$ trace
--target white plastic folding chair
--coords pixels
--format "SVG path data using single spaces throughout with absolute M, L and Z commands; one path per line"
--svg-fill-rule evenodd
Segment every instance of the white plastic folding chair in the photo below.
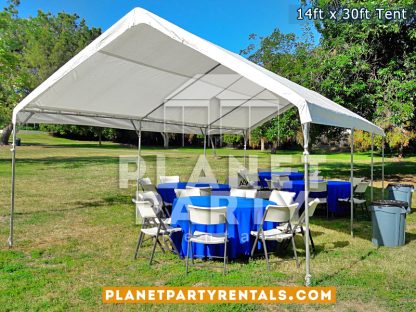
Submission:
M 317 181 L 311 181 L 310 184 L 310 192 L 313 193 L 323 193 L 327 194 L 325 196 L 321 195 L 321 197 L 319 196 L 314 195 L 312 196 L 320 200 L 318 205 L 320 205 L 325 206 L 326 210 L 327 218 L 329 218 L 329 212 L 327 196 L 328 189 L 328 185 L 327 181 L 321 181 L 315 182 Z
M 246 176 L 247 181 L 247 185 L 251 188 L 255 189 L 260 190 L 262 189 L 262 185 L 261 187 L 259 178 L 258 173 L 247 173 Z
M 181 231 L 181 228 L 174 228 L 164 223 L 163 221 L 157 214 L 153 208 L 152 204 L 148 201 L 137 201 L 134 199 L 133 201 L 136 206 L 136 210 L 140 215 L 143 221 L 138 240 L 134 256 L 134 259 L 137 259 L 138 254 L 143 242 L 145 235 L 150 236 L 154 241 L 150 258 L 149 265 L 152 264 L 156 248 L 156 245 L 159 245 L 162 251 L 165 252 L 164 248 L 159 240 L 159 237 L 168 237 L 174 251 L 179 256 L 179 252 L 171 239 L 170 235 L 175 232 Z
M 365 194 L 370 182 L 366 181 L 362 181 L 358 183 L 353 192 L 353 198 L 354 208 L 355 210 L 355 205 L 361 207 L 362 212 L 369 216 L 369 213 L 367 205 L 367 201 L 365 197 Z M 351 198 L 339 198 L 338 201 L 342 203 L 350 203 Z
M 258 231 L 251 231 L 251 235 L 255 237 L 255 240 L 251 252 L 251 257 L 253 257 L 258 241 L 260 240 L 262 244 L 267 264 L 268 270 L 270 270 L 270 265 L 266 243 L 266 241 L 274 241 L 281 242 L 291 239 L 292 245 L 297 267 L 299 267 L 299 263 L 296 250 L 296 246 L 294 238 L 294 234 L 292 231 L 292 226 L 290 221 L 291 215 L 290 208 L 286 206 L 268 205 L 266 208 Z M 287 231 L 282 231 L 276 228 L 268 230 L 264 230 L 264 226 L 265 222 L 272 222 L 283 223 L 287 224 Z M 297 203 L 292 205 L 295 206 L 299 205 Z
M 209 186 L 204 187 L 192 186 L 186 186 L 186 189 L 199 189 L 200 193 L 200 196 L 211 196 L 212 192 L 212 188 Z M 195 196 L 194 194 L 193 196 Z
M 160 176 L 160 183 L 179 183 L 180 181 L 180 177 L 178 176 Z
M 293 229 L 292 229 L 294 234 L 301 234 L 304 240 L 305 240 L 305 212 L 304 210 L 300 216 L 296 214 L 292 216 L 291 222 L 293 225 Z M 309 218 L 312 218 L 317 207 L 319 203 L 319 199 L 317 198 L 309 202 L 309 208 L 308 210 L 309 214 Z M 309 228 L 309 238 L 312 249 L 314 256 L 316 252 L 311 230 Z M 280 229 L 283 230 L 285 229 Z
M 138 179 L 138 183 L 143 192 L 151 191 L 156 192 L 157 192 L 156 186 L 152 183 L 151 179 L 147 177 L 142 178 Z
M 162 217 L 163 217 L 164 214 L 166 217 L 170 217 L 170 213 L 169 212 L 164 205 L 162 197 L 158 193 L 150 191 L 146 191 L 148 192 L 139 193 L 139 199 L 143 201 L 149 201 L 152 205 L 158 215 Z M 165 223 L 170 224 L 170 219 L 164 219 Z M 159 211 L 163 214 L 161 215 L 160 213 L 159 215 Z
M 230 191 L 230 196 L 237 197 L 252 198 L 256 198 L 257 194 L 257 190 L 255 189 L 246 189 L 236 188 L 232 188 Z
M 198 180 L 198 182 L 203 183 L 218 183 L 217 179 L 214 177 L 199 177 Z
M 357 177 L 353 177 L 352 181 L 353 187 L 354 190 L 364 179 L 364 178 Z M 350 177 L 349 182 L 351 182 L 351 178 Z
M 188 235 L 188 241 L 186 261 L 186 272 L 188 275 L 189 269 L 189 260 L 190 256 L 194 265 L 194 255 L 192 243 L 198 243 L 207 245 L 220 244 L 224 244 L 224 257 L 212 256 L 214 258 L 224 258 L 223 270 L 225 275 L 228 258 L 227 252 L 228 234 L 228 224 L 226 215 L 227 207 L 201 207 L 192 205 L 188 205 L 189 230 Z M 212 225 L 224 225 L 224 233 L 210 233 L 193 230 L 192 229 L 193 224 Z
M 201 196 L 201 192 L 200 189 L 196 188 L 189 188 L 185 189 L 176 189 L 174 190 L 177 198 L 186 197 L 197 196 Z
M 242 169 L 237 172 L 238 180 L 238 186 L 247 185 L 248 183 L 247 175 L 247 171 L 246 169 Z
M 291 192 L 274 190 L 270 193 L 269 200 L 274 202 L 278 205 L 288 205 L 293 204 L 295 200 L 296 194 L 295 192 Z
M 275 189 L 279 190 L 284 187 L 284 183 L 285 183 L 291 180 L 290 179 L 288 175 L 282 175 L 272 174 L 271 179 L 266 179 L 266 181 L 268 185 L 270 190 L 274 190 Z

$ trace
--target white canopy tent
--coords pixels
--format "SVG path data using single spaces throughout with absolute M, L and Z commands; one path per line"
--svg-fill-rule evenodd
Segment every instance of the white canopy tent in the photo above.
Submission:
M 308 199 L 308 148 L 310 123 L 314 123 L 367 131 L 371 133 L 384 136 L 383 130 L 365 119 L 319 94 L 275 74 L 237 55 L 194 35 L 143 9 L 135 8 L 57 71 L 16 106 L 13 113 L 13 147 L 11 219 L 9 245 L 13 246 L 13 230 L 16 126 L 20 123 L 39 123 L 83 125 L 136 130 L 140 141 L 141 131 L 150 131 L 180 133 L 211 134 L 232 133 L 243 134 L 246 140 L 248 131 L 294 106 L 298 109 L 304 133 L 305 185 L 305 203 Z M 310 284 L 309 238 L 306 234 L 306 284 Z M 309 233 L 309 218 L 306 212 L 306 232 Z

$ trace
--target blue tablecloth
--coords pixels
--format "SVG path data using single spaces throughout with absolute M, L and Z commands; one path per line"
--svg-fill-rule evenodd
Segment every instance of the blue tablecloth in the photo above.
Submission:
M 250 237 L 250 231 L 258 229 L 263 217 L 264 211 L 267 205 L 276 203 L 258 198 L 253 199 L 227 196 L 201 196 L 199 197 L 189 197 L 179 198 L 174 201 L 172 213 L 172 226 L 182 228 L 182 232 L 175 233 L 172 238 L 182 257 L 186 256 L 187 250 L 187 239 L 189 228 L 188 212 L 186 207 L 189 204 L 206 207 L 210 207 L 227 206 L 228 234 L 229 240 L 228 247 L 228 254 L 229 258 L 235 258 L 243 256 L 249 256 L 250 254 L 254 237 Z M 193 248 L 195 257 L 223 256 L 224 250 L 224 245 L 205 245 L 197 243 L 193 243 Z M 211 233 L 224 233 L 224 225 L 204 225 L 198 224 L 193 226 L 192 231 L 196 230 Z M 266 222 L 265 229 L 270 229 L 278 225 L 276 223 Z
M 265 179 L 270 180 L 272 175 L 288 175 L 290 180 L 303 180 L 304 176 L 304 173 L 298 172 L 259 172 L 258 174 L 259 178 L 260 186 L 267 188 L 268 186 L 266 181 L 265 180 Z
M 327 193 L 315 193 L 311 187 L 309 197 L 311 199 L 318 197 L 323 197 L 327 196 L 328 204 L 328 208 L 330 213 L 338 214 L 342 214 L 349 213 L 349 205 L 340 205 L 338 201 L 339 198 L 346 198 L 350 197 L 351 192 L 350 191 L 351 183 L 346 181 L 328 181 L 327 189 Z M 296 201 L 303 205 L 304 197 L 304 180 L 293 181 L 285 182 L 284 186 L 281 190 L 287 191 L 296 192 Z
M 209 183 L 189 182 L 181 182 L 177 183 L 162 183 L 157 186 L 157 191 L 161 196 L 164 202 L 171 205 L 176 198 L 175 189 L 186 189 L 186 186 L 206 187 L 210 186 L 212 189 L 212 195 L 229 195 L 230 187 L 228 184 Z

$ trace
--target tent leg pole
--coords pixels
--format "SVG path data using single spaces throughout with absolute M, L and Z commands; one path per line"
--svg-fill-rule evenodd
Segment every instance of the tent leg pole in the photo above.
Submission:
M 138 136 L 138 158 L 137 162 L 138 170 L 136 189 L 136 198 L 137 202 L 139 199 L 138 197 L 139 193 L 139 189 L 141 173 L 141 146 L 142 128 L 142 124 L 140 120 L 139 123 L 139 127 L 138 131 L 134 123 L 132 122 L 134 128 L 135 128 L 137 136 Z
M 10 231 L 9 235 L 8 244 L 9 248 L 12 248 L 14 243 L 14 219 L 15 197 L 15 178 L 16 156 L 16 137 L 17 127 L 16 123 L 13 123 L 13 127 L 12 148 L 11 150 L 12 154 L 12 168 L 11 189 L 11 196 L 10 217 Z
M 206 161 L 207 155 L 207 150 L 206 152 L 207 146 L 207 135 L 205 130 L 204 135 L 204 156 Z
M 374 189 L 373 185 L 374 177 L 374 135 L 375 137 L 374 133 L 372 133 L 371 150 L 371 191 L 370 198 L 372 203 L 374 199 Z
M 385 139 L 383 136 L 382 141 L 382 199 L 384 199 L 384 191 L 385 173 L 385 154 Z
M 350 211 L 351 209 L 350 218 L 350 228 L 351 236 L 353 237 L 353 226 L 354 210 L 353 190 L 354 191 L 353 181 L 354 173 L 353 175 L 354 168 L 353 164 L 354 146 L 354 130 L 352 127 L 351 132 L 351 150 L 350 169 L 350 180 L 351 184 L 350 189 L 351 194 L 350 201 Z
M 247 168 L 246 160 L 246 156 L 247 142 L 247 134 L 245 130 L 243 135 L 244 141 L 244 167 Z
M 306 123 L 303 125 L 304 145 L 304 150 L 303 154 L 304 158 L 304 173 L 305 187 L 304 191 L 305 219 L 305 242 L 306 264 L 305 285 L 310 287 L 311 283 L 310 260 L 309 237 L 310 230 L 309 225 L 309 148 L 308 150 L 309 142 L 309 137 L 310 123 Z

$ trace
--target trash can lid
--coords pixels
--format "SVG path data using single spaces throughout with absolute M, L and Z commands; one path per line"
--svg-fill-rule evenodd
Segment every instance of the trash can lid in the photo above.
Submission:
M 370 204 L 373 206 L 391 206 L 403 208 L 403 207 L 406 208 L 408 207 L 408 203 L 404 201 L 394 200 L 376 200 L 378 201 L 374 201 Z
M 399 183 L 395 184 L 391 183 L 387 186 L 387 188 L 391 188 L 408 187 L 414 189 L 414 186 L 411 184 L 403 184 Z

